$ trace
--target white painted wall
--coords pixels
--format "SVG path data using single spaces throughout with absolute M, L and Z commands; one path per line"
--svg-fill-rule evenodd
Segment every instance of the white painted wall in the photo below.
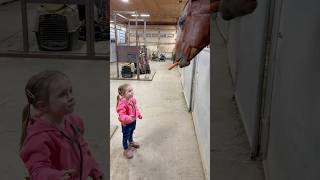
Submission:
M 181 74 L 181 83 L 182 81 L 184 95 L 187 103 L 188 108 L 192 107 L 192 113 L 196 134 L 198 142 L 204 170 L 206 178 L 208 180 L 210 179 L 210 48 L 205 48 L 199 53 L 188 67 L 179 70 Z M 192 95 L 192 101 L 189 100 Z M 193 67 L 195 69 L 193 72 Z
M 277 14 L 274 23 L 280 26 L 275 27 L 273 36 L 275 40 L 273 44 L 274 54 L 272 61 L 274 66 L 272 70 L 273 78 L 271 85 L 272 93 L 271 100 L 269 137 L 267 155 L 265 162 L 266 172 L 269 180 L 320 180 L 319 164 L 320 156 L 320 135 L 319 131 L 320 123 L 319 119 L 320 99 L 320 68 L 320 35 L 320 13 L 319 9 L 320 5 L 320 1 L 316 0 L 310 0 L 303 2 L 296 0 L 280 1 L 278 5 Z
M 204 169 L 206 177 L 209 180 L 210 174 L 210 48 L 205 48 L 198 56 L 195 64 L 196 64 L 195 74 L 194 81 L 193 106 L 193 118 L 201 155 Z
M 191 95 L 191 90 L 193 83 L 192 85 L 193 71 L 192 73 L 195 63 L 194 64 L 195 60 L 191 61 L 190 65 L 182 69 L 181 70 L 181 83 L 182 81 L 183 90 L 184 94 L 188 109 L 190 109 L 191 104 L 190 103 Z
M 319 94 L 320 88 L 319 82 L 320 78 L 320 45 L 319 41 L 320 23 L 320 1 L 314 0 L 309 0 L 303 3 L 299 0 L 283 1 L 273 1 L 261 0 L 256 11 L 252 14 L 232 20 L 221 26 L 221 30 L 226 30 L 228 46 L 228 58 L 238 103 L 242 119 L 245 125 L 251 144 L 257 130 L 253 126 L 258 120 L 255 114 L 258 110 L 257 103 L 259 89 L 257 89 L 258 78 L 261 71 L 260 66 L 264 61 L 263 56 L 264 47 L 264 32 L 266 28 L 263 24 L 266 20 L 267 2 L 275 2 L 275 7 L 273 13 L 274 20 L 271 47 L 270 65 L 268 70 L 268 81 L 266 91 L 267 98 L 263 116 L 262 148 L 266 180 L 316 180 L 320 179 L 319 163 L 320 157 L 319 129 L 320 125 L 319 120 L 320 98 Z
M 239 18 L 236 18 L 230 21 L 224 21 L 218 14 L 218 27 L 224 37 L 227 41 L 228 60 L 232 77 L 234 88 L 234 92 L 237 102 L 240 114 L 245 127 L 249 142 L 253 151 L 256 149 L 258 141 L 258 113 L 259 109 L 258 105 L 260 96 L 260 92 L 261 74 L 263 70 L 262 67 L 264 60 L 264 43 L 266 27 L 267 0 L 260 0 L 256 9 L 253 13 Z

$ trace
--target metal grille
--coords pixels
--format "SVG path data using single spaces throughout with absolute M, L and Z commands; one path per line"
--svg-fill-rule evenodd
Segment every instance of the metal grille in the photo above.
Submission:
M 44 14 L 46 15 L 41 15 L 39 18 L 39 45 L 44 48 L 50 50 L 60 50 L 68 48 L 68 30 L 66 17 L 58 14 Z

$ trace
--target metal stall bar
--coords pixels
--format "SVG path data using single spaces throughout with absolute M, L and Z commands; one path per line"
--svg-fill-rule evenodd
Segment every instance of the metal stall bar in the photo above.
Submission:
M 144 29 L 143 34 L 144 42 L 144 46 L 146 46 L 146 21 L 144 18 Z
M 95 38 L 94 31 L 95 33 L 94 24 L 94 12 L 93 1 L 91 0 L 87 0 L 85 5 L 86 13 L 86 32 L 87 50 L 87 54 L 90 56 L 94 56 L 95 54 L 95 48 L 94 46 Z
M 128 24 L 127 28 L 128 26 L 127 31 L 128 37 L 127 35 L 128 41 L 127 43 L 129 47 L 130 45 L 130 37 L 131 39 L 130 34 L 130 24 L 131 22 L 129 18 Z
M 23 50 L 24 52 L 28 52 L 29 50 L 29 46 L 28 29 L 28 24 L 27 7 L 27 0 L 21 0 L 21 10 L 22 20 L 23 36 Z
M 132 14 L 136 12 L 126 11 L 113 11 L 112 15 L 114 16 L 114 20 L 115 28 L 114 26 L 115 32 L 115 41 L 116 53 L 116 57 L 117 61 L 116 59 L 117 71 L 117 76 L 118 80 L 120 78 L 119 69 L 119 65 L 118 54 L 119 52 L 118 47 L 118 43 L 117 28 L 117 16 L 119 16 L 126 19 L 127 20 L 128 20 L 127 18 L 121 15 L 121 13 L 124 14 Z M 130 44 L 130 40 L 129 38 L 129 42 Z M 130 21 L 129 22 L 130 24 Z
M 147 58 L 147 47 L 146 43 L 147 45 L 146 38 L 146 19 L 144 19 L 144 45 L 145 57 L 146 61 L 148 61 Z
M 117 29 L 116 26 L 117 28 L 116 16 L 119 16 L 127 20 L 128 21 L 128 25 L 127 27 L 129 28 L 128 33 L 129 33 L 128 38 L 128 46 L 132 45 L 131 44 L 130 30 L 132 21 L 135 21 L 136 30 L 135 28 L 136 34 L 136 45 L 135 45 L 137 49 L 136 49 L 138 53 L 141 51 L 139 51 L 139 47 L 138 28 L 138 21 L 146 21 L 142 19 L 138 19 L 138 13 L 135 11 L 114 11 L 113 10 L 112 15 L 114 15 L 115 29 Z M 117 79 L 120 79 L 119 70 L 119 61 L 118 59 L 119 55 L 119 51 L 120 51 L 117 45 L 118 45 L 117 41 L 118 41 L 117 31 L 115 31 L 116 47 L 117 66 Z M 136 60 L 137 80 L 140 80 L 140 75 L 139 60 L 140 59 L 137 59 Z M 120 14 L 124 14 L 135 15 L 135 19 L 130 19 Z M 138 58 L 139 58 L 139 54 L 138 55 Z M 146 22 L 145 25 L 146 27 Z M 145 39 L 145 36 L 144 37 Z
M 113 14 L 114 18 L 114 23 L 115 37 L 115 42 L 116 54 L 116 58 L 117 72 L 117 78 L 119 78 L 119 68 L 118 53 L 118 44 L 117 29 L 117 22 L 116 18 L 117 20 L 116 15 L 117 17 L 116 13 Z
M 137 12 L 135 12 L 136 16 L 135 15 L 136 27 L 136 47 L 138 47 L 138 18 L 137 20 L 138 16 Z M 137 69 L 136 67 L 137 71 L 137 79 L 140 80 L 140 73 L 139 62 L 139 58 L 137 61 Z M 138 48 L 138 52 L 140 56 L 140 51 Z
M 160 28 L 158 26 L 158 39 L 157 48 L 157 52 L 159 52 L 158 49 L 159 49 L 160 41 L 160 34 L 161 36 L 160 32 Z
M 137 19 L 137 15 L 135 19 L 129 19 L 130 23 L 132 21 L 136 21 L 136 46 L 139 47 L 140 47 L 140 40 L 137 33 L 138 28 L 137 25 L 138 22 L 143 22 L 144 27 L 143 32 L 143 39 L 144 47 L 143 45 L 144 58 L 147 58 L 145 50 L 146 42 L 146 19 Z M 140 76 L 140 68 L 138 73 L 137 71 L 138 79 L 138 80 L 140 79 L 139 74 Z M 138 63 L 137 61 L 137 67 L 138 65 L 139 61 Z
M 143 35 L 143 44 L 144 42 L 143 49 L 143 53 L 144 53 L 143 55 L 144 63 L 148 64 L 147 63 L 147 55 L 146 40 L 146 19 L 143 19 L 144 24 Z M 146 68 L 144 70 L 145 75 L 144 77 L 146 80 L 147 74 L 147 68 L 149 66 L 146 66 Z

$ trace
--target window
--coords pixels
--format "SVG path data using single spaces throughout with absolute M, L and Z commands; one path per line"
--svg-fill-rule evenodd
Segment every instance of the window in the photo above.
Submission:
M 117 36 L 118 40 L 117 38 L 118 43 L 124 43 L 126 42 L 125 38 L 126 40 L 126 28 L 122 27 L 118 27 L 117 25 Z M 113 38 L 115 41 L 115 30 L 114 26 L 111 26 L 110 24 L 110 37 L 111 41 Z

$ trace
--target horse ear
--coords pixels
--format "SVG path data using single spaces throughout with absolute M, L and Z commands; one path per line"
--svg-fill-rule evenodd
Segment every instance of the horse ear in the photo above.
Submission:
M 210 13 L 217 12 L 219 11 L 220 1 L 219 0 L 217 1 L 218 0 L 214 0 L 210 2 Z

